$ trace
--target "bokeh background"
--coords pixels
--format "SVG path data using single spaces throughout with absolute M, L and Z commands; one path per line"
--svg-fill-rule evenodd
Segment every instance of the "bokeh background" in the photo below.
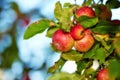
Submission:
M 54 7 L 56 2 L 59 1 L 63 4 L 63 3 L 67 2 L 74 3 L 75 5 L 75 0 L 0 0 L 0 80 L 47 80 L 47 78 L 51 75 L 47 73 L 47 69 L 54 64 L 54 62 L 58 60 L 61 54 L 53 52 L 50 47 L 51 39 L 46 37 L 45 36 L 46 30 L 44 33 L 36 35 L 33 37 L 27 40 L 24 40 L 23 37 L 24 33 L 28 26 L 30 24 L 42 18 L 48 18 L 52 20 L 55 20 L 54 15 Z M 62 70 L 70 73 L 74 72 L 76 70 L 76 66 L 74 62 L 72 61 L 67 61 L 62 69 Z M 112 19 L 120 19 L 120 8 L 118 8 L 112 10 Z M 80 5 L 85 0 L 76 0 L 76 3 Z M 99 0 L 95 0 L 96 2 Z M 105 3 L 106 0 L 104 0 Z

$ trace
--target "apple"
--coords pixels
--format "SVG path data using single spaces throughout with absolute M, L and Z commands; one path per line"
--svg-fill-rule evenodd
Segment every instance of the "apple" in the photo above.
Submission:
M 99 4 L 101 5 L 97 5 L 95 10 L 97 18 L 98 16 L 100 20 L 105 20 L 110 21 L 112 16 L 112 13 L 110 9 L 107 5 Z
M 58 51 L 65 52 L 69 51 L 73 46 L 74 44 L 74 40 L 70 34 L 69 32 L 65 32 L 62 30 L 58 30 L 53 34 L 52 39 L 52 43 L 53 45 Z
M 120 20 L 114 19 L 116 20 L 112 20 L 111 23 L 114 24 L 120 24 Z
M 84 31 L 84 35 L 85 34 L 83 38 L 79 40 L 76 40 L 74 45 L 75 49 L 81 52 L 86 52 L 92 47 L 94 43 L 94 39 L 92 35 L 91 34 L 91 30 L 88 29 Z
M 84 32 L 83 34 L 84 28 L 79 24 L 75 24 L 77 25 L 74 25 L 70 31 L 70 33 L 73 38 L 73 39 L 78 40 L 82 38 L 83 38 L 84 34 Z
M 83 16 L 94 17 L 95 15 L 95 13 L 92 8 L 87 6 L 82 6 L 84 7 L 81 7 L 75 11 L 75 14 L 77 18 L 81 16 Z
M 114 78 L 110 78 L 109 73 L 107 68 L 104 68 L 100 70 L 97 75 L 97 80 L 114 80 Z
M 22 80 L 30 80 L 30 78 L 27 72 L 23 75 Z

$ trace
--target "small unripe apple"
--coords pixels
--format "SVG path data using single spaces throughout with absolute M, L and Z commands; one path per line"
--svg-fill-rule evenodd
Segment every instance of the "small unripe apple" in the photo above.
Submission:
M 94 43 L 94 39 L 92 35 L 91 34 L 91 30 L 88 29 L 84 31 L 84 35 L 85 34 L 83 38 L 79 40 L 75 41 L 74 48 L 75 46 L 76 50 L 80 51 L 81 52 L 86 52 L 92 47 Z
M 95 15 L 95 13 L 92 8 L 87 6 L 84 6 L 76 10 L 75 14 L 77 18 L 81 16 L 83 16 L 94 17 Z
M 70 34 L 69 32 L 65 32 L 62 30 L 57 30 L 53 35 L 52 39 L 52 43 L 53 45 L 58 51 L 65 52 L 69 51 L 73 46 L 74 44 L 74 40 Z
M 110 78 L 109 73 L 107 68 L 104 68 L 100 70 L 97 75 L 97 80 L 115 80 L 112 78 Z
M 81 25 L 77 24 L 73 27 L 72 28 L 70 32 L 70 33 L 73 38 L 73 39 L 78 40 L 82 38 L 83 38 L 84 34 L 84 32 L 83 34 L 84 29 Z

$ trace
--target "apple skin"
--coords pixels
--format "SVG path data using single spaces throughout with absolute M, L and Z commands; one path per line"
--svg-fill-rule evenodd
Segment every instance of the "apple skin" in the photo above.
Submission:
M 69 32 L 65 32 L 62 30 L 57 30 L 53 35 L 52 39 L 52 43 L 53 45 L 58 51 L 65 52 L 69 51 L 73 46 L 74 44 L 74 40 L 70 34 Z
M 83 34 L 84 28 L 79 24 L 75 24 L 77 25 L 73 25 L 75 26 L 71 28 L 73 29 L 70 30 L 71 37 L 72 35 L 73 39 L 78 40 L 82 38 L 83 38 L 84 34 L 84 32 Z
M 118 24 L 119 25 L 120 24 L 120 20 L 114 19 L 116 20 L 112 20 L 111 23 L 114 24 Z
M 77 18 L 81 16 L 82 16 L 95 17 L 95 13 L 92 8 L 87 6 L 84 6 L 76 10 L 75 14 Z
M 97 80 L 116 80 L 114 78 L 110 78 L 109 73 L 107 68 L 104 68 L 100 70 L 97 75 Z
M 88 29 L 84 31 L 85 34 L 83 38 L 79 40 L 75 41 L 74 48 L 75 46 L 75 49 L 81 52 L 87 52 L 93 45 L 95 41 L 94 40 L 93 36 L 91 34 L 91 30 Z

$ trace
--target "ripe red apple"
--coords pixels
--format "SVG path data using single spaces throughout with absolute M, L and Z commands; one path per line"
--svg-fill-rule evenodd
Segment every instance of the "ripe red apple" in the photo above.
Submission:
M 112 78 L 110 78 L 109 73 L 107 68 L 104 68 L 100 70 L 97 75 L 97 80 L 115 80 Z
M 30 17 L 23 17 L 22 22 L 23 20 L 23 25 L 26 26 L 30 23 Z
M 84 6 L 76 10 L 75 14 L 77 18 L 81 16 L 83 16 L 94 17 L 95 15 L 95 13 L 92 8 L 87 6 Z
M 24 74 L 22 78 L 22 80 L 30 80 L 30 78 L 27 72 L 25 73 Z
M 116 24 L 120 24 L 120 20 L 115 19 L 117 20 L 112 20 L 111 23 Z
M 85 34 L 83 38 L 79 40 L 75 41 L 74 47 L 79 51 L 82 52 L 86 52 L 92 47 L 94 43 L 94 39 L 92 35 L 91 34 L 91 30 L 88 29 L 84 31 L 84 35 Z
M 73 27 L 72 28 L 70 32 L 70 33 L 73 38 L 73 39 L 78 40 L 82 38 L 83 38 L 84 34 L 84 32 L 83 34 L 84 29 L 81 25 L 77 24 Z
M 53 35 L 52 39 L 52 43 L 55 48 L 59 51 L 64 52 L 68 51 L 72 48 L 74 44 L 74 40 L 70 34 L 69 32 L 65 32 L 61 30 L 57 30 Z

